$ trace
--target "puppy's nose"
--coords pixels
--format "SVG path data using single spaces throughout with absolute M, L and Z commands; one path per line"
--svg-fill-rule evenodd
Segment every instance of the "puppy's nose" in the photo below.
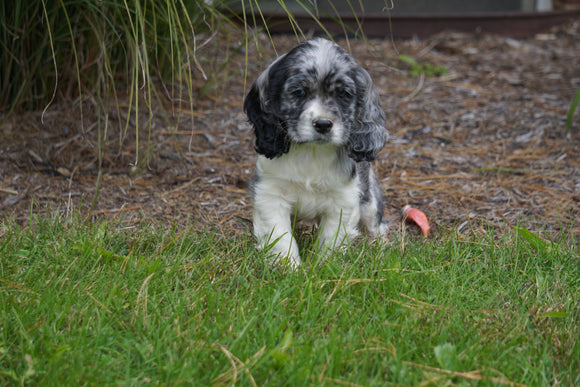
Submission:
M 316 131 L 321 134 L 325 134 L 329 132 L 332 127 L 333 123 L 331 120 L 324 119 L 321 119 L 313 121 L 313 125 Z

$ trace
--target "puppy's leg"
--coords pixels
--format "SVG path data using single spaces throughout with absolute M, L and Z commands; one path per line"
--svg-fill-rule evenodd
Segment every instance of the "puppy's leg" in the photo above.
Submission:
M 287 263 L 293 268 L 298 267 L 301 263 L 298 246 L 292 234 L 291 212 L 287 204 L 270 197 L 268 200 L 257 200 L 255 204 L 253 224 L 254 226 L 254 234 L 258 241 L 258 247 L 263 250 L 267 251 L 275 263 L 285 263 L 285 258 L 287 258 Z
M 372 200 L 361 205 L 361 218 L 362 222 L 365 226 L 370 234 L 374 237 L 385 237 L 388 230 L 388 226 L 384 221 L 382 211 L 378 211 L 380 207 L 382 210 L 382 205 L 378 205 L 377 200 Z
M 365 176 L 367 180 L 361 185 L 366 190 L 363 195 L 360 206 L 361 220 L 371 235 L 375 237 L 385 237 L 388 227 L 384 219 L 384 197 L 378 180 L 372 168 L 369 167 L 368 174 Z
M 360 212 L 358 207 L 352 208 L 344 208 L 338 211 L 326 215 L 322 220 L 321 225 L 321 229 L 319 237 L 319 242 L 321 246 L 325 250 L 324 253 L 327 254 L 331 251 L 341 248 L 345 244 L 357 237 L 359 234 L 357 227 L 360 217 Z

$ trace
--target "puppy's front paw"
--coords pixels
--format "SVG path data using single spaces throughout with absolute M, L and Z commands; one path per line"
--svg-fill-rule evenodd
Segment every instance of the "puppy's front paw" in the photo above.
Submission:
M 288 268 L 292 270 L 296 270 L 302 263 L 302 262 L 299 256 L 287 255 L 279 254 L 275 256 L 270 255 L 270 261 L 273 265 Z
M 265 243 L 263 240 L 260 244 L 259 242 L 257 247 L 265 252 L 268 260 L 272 265 L 277 266 L 288 267 L 294 270 L 298 268 L 302 263 L 296 241 L 292 238 L 288 238 L 286 234 L 275 241 L 270 243 Z

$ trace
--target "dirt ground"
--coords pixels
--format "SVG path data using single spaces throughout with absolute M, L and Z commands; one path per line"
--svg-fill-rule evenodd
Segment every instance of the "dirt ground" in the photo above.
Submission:
M 371 74 L 379 90 L 391 137 L 375 164 L 387 201 L 385 214 L 394 232 L 402 228 L 401 208 L 408 203 L 424 211 L 431 221 L 434 238 L 452 227 L 465 234 L 485 232 L 493 225 L 500 234 L 510 222 L 557 237 L 562 230 L 578 239 L 580 206 L 580 121 L 576 117 L 569 133 L 565 130 L 566 113 L 580 82 L 580 25 L 578 21 L 526 39 L 446 32 L 425 40 L 372 40 L 370 45 L 354 40 L 339 40 Z M 145 113 L 129 115 L 124 108 L 99 113 L 95 100 L 85 95 L 82 101 L 61 99 L 49 107 L 45 115 L 37 111 L 0 120 L 0 209 L 3 217 L 27 224 L 31 211 L 43 217 L 80 211 L 83 215 L 119 219 L 127 228 L 145 220 L 170 225 L 192 225 L 243 234 L 250 232 L 251 203 L 246 192 L 256 158 L 252 131 L 242 111 L 246 65 L 245 51 L 226 50 L 227 42 L 214 36 L 198 51 L 199 65 L 207 74 L 217 74 L 214 91 L 206 92 L 200 69 L 194 68 L 194 84 L 199 95 L 190 111 L 188 103 L 166 100 L 163 106 L 153 106 L 151 118 Z M 266 36 L 260 36 L 260 48 L 248 46 L 247 82 L 251 83 L 264 65 L 296 43 L 295 36 L 274 36 L 275 51 Z M 422 62 L 446 67 L 450 74 L 441 76 L 410 77 L 407 65 L 397 59 L 402 53 Z M 99 122 L 108 122 L 106 134 L 103 130 L 102 180 L 95 206 L 91 209 L 97 191 Z M 407 231 L 417 236 L 417 227 L 405 225 Z M 139 147 L 135 146 L 137 125 L 140 129 Z M 213 71 L 227 60 L 227 64 L 221 72 Z M 174 114 L 166 119 L 162 107 Z M 83 103 L 82 121 L 79 107 Z M 122 125 L 128 120 L 126 133 Z

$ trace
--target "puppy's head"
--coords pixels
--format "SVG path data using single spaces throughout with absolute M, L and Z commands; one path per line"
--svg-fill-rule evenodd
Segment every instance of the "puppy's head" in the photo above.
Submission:
M 378 94 L 369 75 L 344 49 L 332 42 L 322 38 L 318 38 L 304 42 L 276 60 L 260 75 L 253 85 L 244 102 L 244 110 L 254 127 L 256 138 L 256 151 L 271 159 L 287 153 L 292 143 L 298 144 L 311 142 L 330 143 L 346 147 L 350 156 L 357 161 L 374 159 L 377 153 L 384 145 L 387 135 L 384 114 L 380 106 Z

